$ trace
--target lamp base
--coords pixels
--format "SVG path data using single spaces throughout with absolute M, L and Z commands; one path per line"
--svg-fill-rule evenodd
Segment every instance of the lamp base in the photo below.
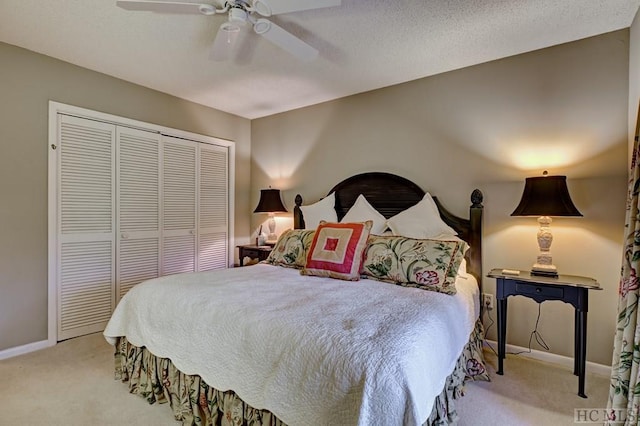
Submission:
M 548 265 L 534 264 L 531 269 L 530 273 L 535 276 L 558 277 L 557 269 L 556 269 L 555 265 Z
M 269 218 L 268 223 L 269 233 L 266 237 L 267 241 L 275 241 L 279 238 L 277 234 L 275 234 L 276 224 L 275 218 L 273 213 L 269 213 Z

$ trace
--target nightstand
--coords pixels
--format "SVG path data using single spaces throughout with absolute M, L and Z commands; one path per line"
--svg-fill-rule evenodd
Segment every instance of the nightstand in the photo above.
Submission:
M 243 267 L 243 261 L 244 257 L 249 257 L 253 259 L 258 259 L 258 261 L 266 260 L 270 253 L 273 248 L 272 244 L 262 246 L 258 246 L 254 244 L 250 244 L 248 245 L 241 245 L 237 246 L 239 250 L 239 265 Z
M 506 352 L 507 298 L 510 296 L 521 295 L 532 299 L 539 303 L 549 300 L 559 300 L 572 305 L 575 309 L 574 342 L 574 375 L 579 376 L 578 395 L 584 398 L 588 397 L 584 394 L 585 376 L 587 328 L 588 296 L 588 290 L 602 290 L 597 281 L 591 278 L 571 275 L 560 275 L 556 277 L 551 277 L 532 275 L 527 271 L 521 271 L 516 275 L 507 273 L 502 269 L 492 269 L 487 276 L 496 279 L 496 288 L 498 339 L 498 369 L 497 374 L 503 375 L 503 362 Z

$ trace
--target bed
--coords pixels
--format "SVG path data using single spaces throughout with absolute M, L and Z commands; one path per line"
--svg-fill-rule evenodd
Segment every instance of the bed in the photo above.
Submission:
M 216 271 L 160 277 L 135 286 L 119 303 L 103 335 L 115 348 L 116 378 L 129 383 L 129 390 L 151 402 L 170 402 L 176 419 L 184 424 L 239 425 L 389 425 L 452 424 L 456 422 L 455 400 L 461 396 L 465 379 L 488 379 L 482 356 L 483 333 L 480 315 L 482 192 L 472 192 L 469 218 L 460 218 L 447 211 L 440 202 L 407 179 L 391 174 L 374 172 L 354 176 L 333 187 L 324 200 L 334 206 L 337 220 L 366 216 L 370 210 L 357 208 L 364 197 L 368 208 L 380 214 L 383 218 L 343 224 L 321 222 L 310 225 L 317 202 L 306 207 L 298 194 L 294 211 L 294 230 L 283 233 L 268 260 L 257 265 Z M 380 247 L 406 247 L 407 242 L 427 244 L 431 247 L 463 259 L 437 277 L 454 284 L 424 291 L 417 280 L 398 279 L 404 268 L 390 269 L 387 263 L 380 263 Z M 389 219 L 389 224 L 403 212 L 415 211 L 428 197 L 434 201 L 440 219 L 458 234 L 455 238 L 418 239 L 395 235 L 375 235 L 370 232 L 376 221 Z M 354 258 L 351 267 L 357 269 L 357 282 L 326 276 L 323 268 L 314 269 L 315 255 L 341 246 L 343 234 L 358 235 L 363 245 L 362 259 Z M 320 243 L 319 234 L 331 236 Z

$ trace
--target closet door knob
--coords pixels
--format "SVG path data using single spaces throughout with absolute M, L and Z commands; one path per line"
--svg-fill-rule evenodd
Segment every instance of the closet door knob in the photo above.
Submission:
M 123 240 L 127 240 L 129 238 L 129 234 L 127 233 L 123 233 L 122 232 L 121 237 Z
M 191 229 L 193 230 L 191 230 L 188 232 L 192 235 L 195 235 L 195 230 Z

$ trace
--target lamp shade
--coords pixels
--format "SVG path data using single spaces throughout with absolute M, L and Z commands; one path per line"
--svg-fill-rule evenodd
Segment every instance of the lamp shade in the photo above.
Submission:
M 259 202 L 257 206 L 254 211 L 254 213 L 267 213 L 288 212 L 281 201 L 280 190 L 274 189 L 268 188 L 270 189 L 262 189 Z
M 577 209 L 573 203 L 569 194 L 566 182 L 566 176 L 548 176 L 543 176 L 526 178 L 524 191 L 519 204 L 510 216 L 583 216 Z

